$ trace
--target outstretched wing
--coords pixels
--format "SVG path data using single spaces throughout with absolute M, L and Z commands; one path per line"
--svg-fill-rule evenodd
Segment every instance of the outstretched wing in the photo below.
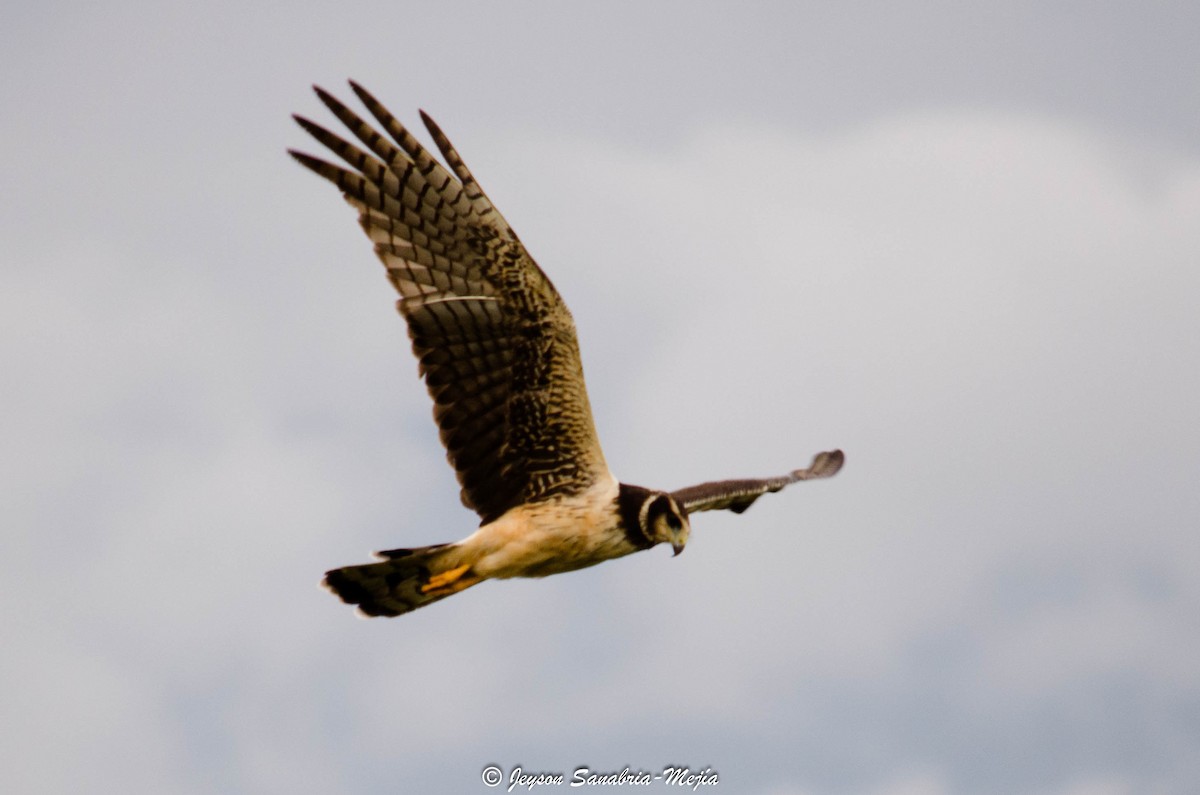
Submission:
M 336 185 L 360 214 L 360 221 L 401 298 L 397 307 L 407 321 L 413 349 L 434 404 L 434 417 L 460 484 L 462 501 L 489 523 L 516 505 L 584 491 L 600 478 L 611 478 L 597 438 L 586 392 L 574 322 L 562 298 L 485 195 L 441 129 L 422 112 L 422 118 L 453 174 L 437 162 L 375 98 L 352 81 L 350 86 L 391 139 L 379 133 L 353 111 L 319 87 L 313 87 L 322 101 L 369 151 L 298 115 L 296 122 L 351 167 L 347 169 L 296 151 L 289 152 L 302 164 Z
M 716 481 L 704 483 L 675 491 L 671 496 L 688 512 L 727 509 L 739 514 L 747 510 L 756 499 L 766 493 L 779 491 L 786 486 L 798 481 L 832 477 L 839 471 L 845 459 L 841 449 L 819 453 L 808 468 L 795 470 L 788 475 L 776 478 Z

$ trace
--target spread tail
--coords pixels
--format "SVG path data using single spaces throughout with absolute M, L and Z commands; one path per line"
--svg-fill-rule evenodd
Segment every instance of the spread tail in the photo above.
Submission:
M 481 580 L 471 572 L 469 562 L 464 563 L 461 547 L 456 544 L 441 544 L 419 548 L 387 550 L 375 554 L 386 559 L 382 562 L 344 567 L 327 571 L 322 584 L 346 603 L 357 605 L 362 615 L 394 617 L 411 611 L 477 584 Z

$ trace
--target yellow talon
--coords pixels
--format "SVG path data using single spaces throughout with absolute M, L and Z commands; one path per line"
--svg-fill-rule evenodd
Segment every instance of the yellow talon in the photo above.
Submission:
M 455 592 L 475 583 L 477 578 L 470 578 L 466 581 L 459 580 L 470 568 L 470 563 L 460 567 L 452 569 L 431 577 L 427 583 L 421 587 L 421 593 L 428 593 L 443 588 L 452 588 L 451 593 Z

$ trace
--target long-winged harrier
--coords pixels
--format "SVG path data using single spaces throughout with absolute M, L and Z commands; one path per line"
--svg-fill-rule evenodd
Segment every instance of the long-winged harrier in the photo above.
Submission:
M 450 169 L 443 168 L 373 96 L 352 81 L 351 88 L 386 132 L 386 137 L 320 87 L 315 92 L 365 149 L 302 117 L 295 120 L 350 167 L 346 168 L 291 150 L 297 161 L 336 185 L 359 213 L 360 221 L 396 290 L 422 376 L 434 401 L 434 417 L 461 487 L 461 501 L 481 516 L 480 528 L 460 542 L 375 553 L 383 561 L 327 571 L 322 584 L 369 616 L 398 616 L 489 579 L 543 576 L 576 570 L 668 542 L 678 555 L 689 538 L 691 512 L 720 509 L 744 512 L 758 497 L 798 481 L 835 475 L 845 461 L 841 450 L 819 453 L 810 466 L 776 478 L 716 481 L 669 492 L 619 483 L 609 470 L 598 441 L 587 396 L 573 319 L 557 291 L 486 196 L 440 128 L 422 111 L 422 119 Z

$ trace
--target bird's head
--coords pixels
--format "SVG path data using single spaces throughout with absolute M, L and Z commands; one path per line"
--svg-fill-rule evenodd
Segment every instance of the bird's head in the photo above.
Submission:
M 639 518 L 642 530 L 646 537 L 655 544 L 660 543 L 670 543 L 676 556 L 683 551 L 690 533 L 690 524 L 686 512 L 670 494 L 659 493 L 646 500 L 642 507 Z

